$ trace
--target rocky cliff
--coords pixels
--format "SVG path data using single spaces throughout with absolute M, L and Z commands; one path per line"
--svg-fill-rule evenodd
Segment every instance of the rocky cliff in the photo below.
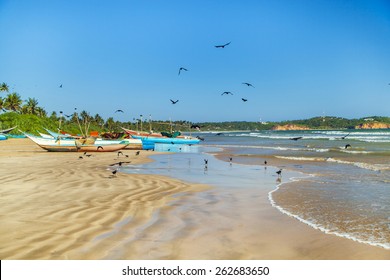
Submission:
M 383 123 L 377 122 L 366 122 L 368 123 L 364 123 L 354 127 L 356 128 L 354 129 L 386 129 L 390 128 L 390 124 Z
M 288 124 L 286 125 L 277 125 L 271 128 L 271 130 L 310 130 L 310 128 L 305 126 L 300 125 Z

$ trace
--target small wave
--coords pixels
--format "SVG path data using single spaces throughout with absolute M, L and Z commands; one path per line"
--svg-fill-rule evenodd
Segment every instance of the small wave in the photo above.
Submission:
M 331 158 L 327 158 L 326 160 L 327 162 L 331 162 L 343 164 L 353 165 L 358 167 L 364 169 L 375 171 L 379 171 L 390 170 L 390 166 L 389 165 L 381 164 L 372 164 L 360 162 L 353 162 L 342 160 Z
M 280 189 L 281 185 L 285 184 L 287 183 L 280 183 L 280 184 L 276 186 L 276 188 L 268 193 L 268 198 L 269 200 L 271 205 L 280 211 L 280 212 L 289 216 L 296 219 L 301 222 L 313 228 L 321 231 L 325 233 L 326 234 L 330 234 L 345 238 L 361 243 L 379 247 L 390 250 L 390 244 L 386 243 L 384 244 L 379 242 L 373 241 L 366 241 L 351 235 L 347 233 L 342 233 L 332 230 L 326 228 L 322 226 L 309 221 L 304 219 L 298 215 L 292 213 L 288 211 L 282 207 L 276 204 L 272 196 L 273 193 Z M 290 181 L 297 181 L 304 178 L 291 178 Z
M 303 161 L 326 161 L 326 158 L 307 157 L 297 157 L 281 156 L 274 156 L 277 158 L 290 160 Z

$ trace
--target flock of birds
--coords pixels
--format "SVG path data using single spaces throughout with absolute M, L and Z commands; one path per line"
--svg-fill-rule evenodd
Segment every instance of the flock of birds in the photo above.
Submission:
M 218 45 L 213 46 L 216 48 L 220 48 L 222 49 L 231 44 L 231 42 L 227 42 L 229 43 Z M 189 71 L 188 69 L 184 67 L 180 67 L 178 73 L 178 75 L 181 75 L 182 71 Z M 251 83 L 245 82 L 241 83 L 246 86 L 255 88 L 254 87 Z M 226 91 L 221 94 L 222 95 L 233 95 L 233 93 L 229 91 Z M 179 101 L 180 100 L 176 100 L 170 99 L 172 105 L 177 104 Z M 241 99 L 243 102 L 247 102 L 249 100 L 245 98 L 241 98 Z

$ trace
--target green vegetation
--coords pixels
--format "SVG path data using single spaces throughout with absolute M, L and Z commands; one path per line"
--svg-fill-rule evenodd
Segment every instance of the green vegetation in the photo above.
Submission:
M 187 121 L 175 121 L 171 123 L 170 121 L 153 121 L 151 124 L 138 119 L 133 122 L 122 122 L 116 121 L 111 117 L 105 120 L 98 114 L 91 116 L 88 112 L 84 110 L 79 113 L 75 112 L 70 116 L 64 116 L 62 112 L 52 112 L 49 117 L 47 113 L 42 107 L 38 106 L 38 100 L 34 98 L 29 98 L 23 101 L 20 95 L 15 92 L 9 93 L 9 87 L 5 82 L 0 85 L 0 93 L 8 93 L 5 97 L 0 96 L 0 111 L 4 112 L 0 116 L 0 130 L 16 126 L 20 130 L 31 133 L 44 132 L 43 127 L 57 132 L 59 127 L 64 131 L 74 134 L 78 134 L 85 135 L 92 131 L 105 132 L 122 132 L 121 127 L 137 130 L 169 131 L 174 130 L 189 131 L 192 123 Z M 350 129 L 360 124 L 367 122 L 380 122 L 390 124 L 390 117 L 373 116 L 357 119 L 350 119 L 326 116 L 327 117 L 316 117 L 308 119 L 265 123 L 240 121 L 234 122 L 212 122 L 196 123 L 201 127 L 201 131 L 228 131 L 251 130 L 267 130 L 276 125 L 292 124 L 305 126 L 314 129 Z M 11 132 L 15 134 L 21 134 L 15 130 Z

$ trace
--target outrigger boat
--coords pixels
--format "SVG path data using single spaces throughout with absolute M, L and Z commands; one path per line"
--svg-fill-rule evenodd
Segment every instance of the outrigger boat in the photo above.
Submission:
M 120 150 L 125 148 L 130 144 L 125 141 L 121 141 L 107 142 L 110 140 L 104 140 L 100 142 L 92 138 L 82 139 L 65 139 L 45 138 L 36 136 L 23 132 L 22 133 L 27 137 L 39 146 L 44 149 L 48 151 L 55 152 L 111 152 Z
M 90 139 L 88 138 L 83 138 L 79 136 L 75 136 L 67 133 L 63 134 L 56 133 L 50 130 L 46 129 L 45 129 L 49 134 L 50 135 L 41 133 L 39 134 L 45 139 L 36 139 L 37 141 L 41 141 L 43 145 L 48 143 L 48 142 L 53 144 L 58 143 L 59 140 L 62 143 L 72 143 L 77 139 Z M 138 139 L 131 139 L 133 138 L 125 139 L 110 139 L 94 138 L 90 138 L 95 139 L 94 143 L 98 145 L 115 144 L 127 143 L 128 145 L 125 149 L 138 150 L 142 149 L 142 141 Z M 35 137 L 37 136 L 30 135 L 30 136 Z M 52 141 L 47 141 L 50 140 Z

